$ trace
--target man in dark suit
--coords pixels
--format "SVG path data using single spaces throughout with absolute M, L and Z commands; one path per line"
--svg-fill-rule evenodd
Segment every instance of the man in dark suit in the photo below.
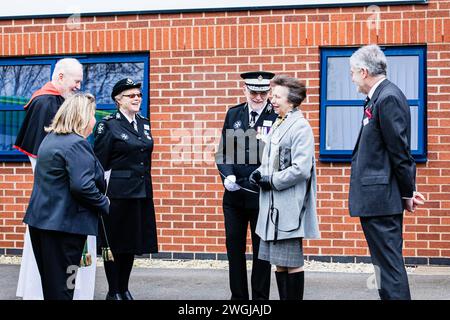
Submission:
M 385 55 L 377 45 L 372 45 L 359 48 L 350 59 L 352 80 L 360 92 L 367 95 L 361 129 L 352 155 L 349 201 L 349 209 L 351 217 L 360 217 L 361 225 L 365 235 L 375 269 L 380 298 L 384 300 L 397 299 L 410 300 L 410 293 L 408 281 L 402 253 L 403 242 L 402 233 L 404 209 L 413 213 L 418 204 L 422 204 L 423 195 L 415 191 L 416 166 L 410 151 L 411 123 L 409 106 L 406 97 L 397 86 L 386 79 L 387 61 Z
M 225 221 L 226 241 L 227 254 L 229 262 L 229 277 L 232 300 L 249 300 L 247 277 L 246 259 L 245 255 L 248 224 L 250 223 L 253 252 L 253 262 L 251 280 L 252 300 L 269 300 L 270 278 L 271 267 L 269 263 L 258 259 L 259 237 L 255 234 L 255 230 L 259 209 L 259 188 L 251 185 L 248 179 L 251 173 L 260 166 L 260 159 L 264 145 L 262 141 L 264 137 L 269 131 L 277 116 L 273 111 L 268 96 L 270 89 L 270 79 L 274 76 L 272 72 L 248 72 L 240 75 L 246 81 L 243 90 L 247 101 L 229 109 L 225 118 L 220 145 L 216 157 L 216 161 L 225 189 L 223 200 L 223 209 Z

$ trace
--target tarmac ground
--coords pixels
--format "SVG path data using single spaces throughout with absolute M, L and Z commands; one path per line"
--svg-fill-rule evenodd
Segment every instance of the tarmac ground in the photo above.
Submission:
M 129 288 L 136 300 L 228 300 L 230 296 L 228 285 L 228 270 L 222 269 L 194 269 L 172 268 L 150 268 L 134 267 L 131 275 Z M 378 300 L 378 294 L 373 285 L 373 275 L 366 273 L 332 272 L 326 272 L 306 271 L 304 300 Z M 450 300 L 450 267 L 425 267 L 416 269 L 409 277 L 412 300 Z M 20 266 L 11 264 L 0 264 L 0 300 L 19 300 L 15 295 Z M 96 280 L 94 300 L 104 300 L 107 290 L 107 283 L 103 267 L 98 266 L 96 273 Z M 274 275 L 272 274 L 270 300 L 278 300 L 278 293 Z

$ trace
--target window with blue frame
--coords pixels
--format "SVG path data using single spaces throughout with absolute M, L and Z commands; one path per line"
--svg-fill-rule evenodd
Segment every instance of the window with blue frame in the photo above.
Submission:
M 321 48 L 320 111 L 320 160 L 324 162 L 349 162 L 361 125 L 363 114 L 363 103 L 365 96 L 358 92 L 356 86 L 351 82 L 349 57 L 359 48 Z M 403 46 L 401 47 L 382 47 L 388 62 L 387 78 L 398 86 L 407 97 L 411 112 L 411 148 L 412 154 L 417 162 L 426 162 L 426 107 L 425 103 L 426 91 L 426 46 Z
M 51 80 L 51 76 L 55 65 L 58 60 L 67 56 L 46 56 L 47 57 L 11 58 L 0 59 L 0 161 L 27 161 L 28 157 L 13 148 L 16 137 L 25 116 L 24 106 L 30 98 L 32 93 Z M 97 104 L 96 118 L 98 120 L 110 113 L 115 111 L 115 105 L 110 96 L 114 84 L 120 79 L 129 77 L 138 82 L 142 82 L 142 91 L 143 95 L 141 115 L 148 116 L 148 81 L 149 77 L 148 72 L 149 68 L 148 63 L 150 57 L 146 54 L 116 54 L 114 55 L 99 55 L 73 56 L 83 64 L 84 78 L 81 90 L 95 95 Z

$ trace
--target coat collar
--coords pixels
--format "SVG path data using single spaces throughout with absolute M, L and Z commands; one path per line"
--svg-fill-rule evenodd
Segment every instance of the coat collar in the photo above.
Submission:
M 297 108 L 297 111 L 294 111 L 288 115 L 288 116 L 281 125 L 277 128 L 273 129 L 273 126 L 272 129 L 273 130 L 272 136 L 272 140 L 270 140 L 274 143 L 278 143 L 287 132 L 292 125 L 297 121 L 302 118 L 304 118 L 304 116 L 301 110 Z M 273 135 L 276 133 L 276 136 Z
M 135 131 L 133 126 L 123 114 L 119 111 L 117 111 L 116 115 L 116 119 L 118 120 L 122 127 L 123 127 L 127 130 L 133 134 L 137 136 L 141 136 L 140 135 L 139 133 Z M 139 117 L 135 117 L 138 128 L 139 131 L 142 132 L 142 129 L 140 124 L 137 118 Z
M 375 103 L 379 96 L 381 91 L 391 82 L 385 78 L 378 86 L 374 92 L 371 99 L 370 98 L 369 107 Z

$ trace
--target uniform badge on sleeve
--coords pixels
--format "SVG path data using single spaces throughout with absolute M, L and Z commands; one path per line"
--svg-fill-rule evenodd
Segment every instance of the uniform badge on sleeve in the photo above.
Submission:
M 98 127 L 97 128 L 97 134 L 99 135 L 103 134 L 104 130 L 104 123 L 99 123 Z

